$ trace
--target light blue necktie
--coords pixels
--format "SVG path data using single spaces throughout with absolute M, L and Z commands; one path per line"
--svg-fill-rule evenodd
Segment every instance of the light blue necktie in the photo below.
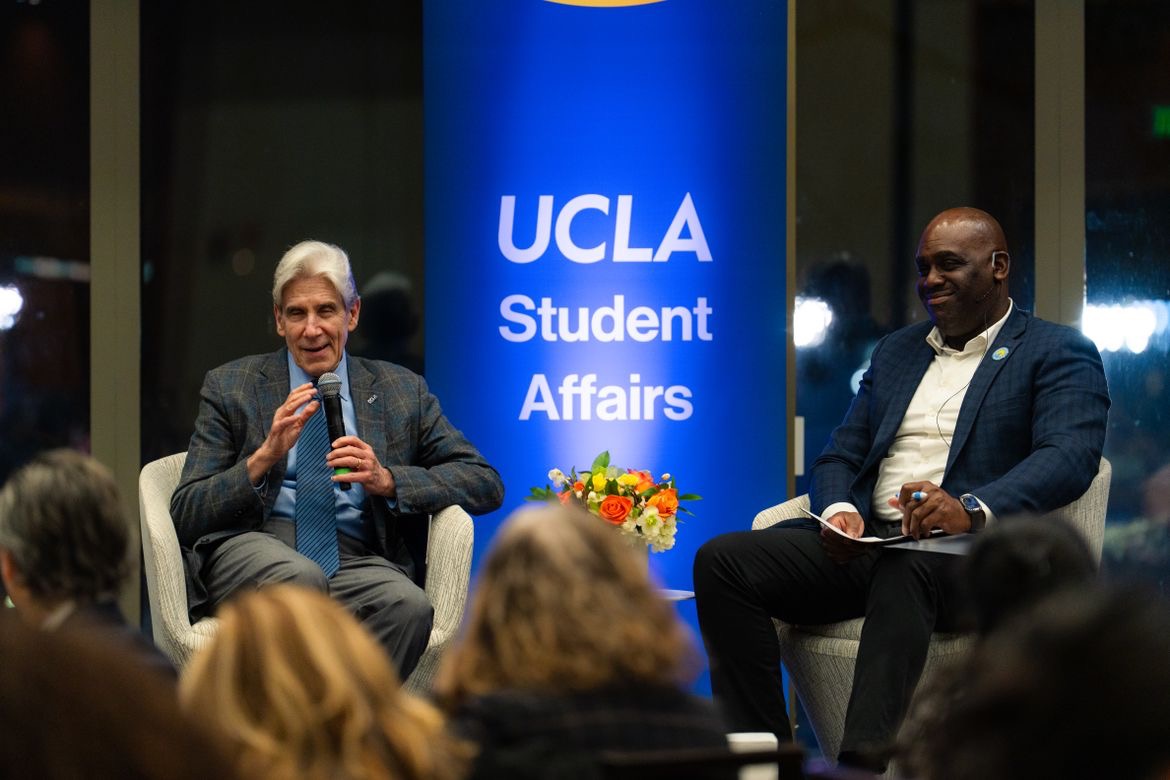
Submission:
M 320 409 L 310 417 L 297 441 L 297 468 L 295 504 L 296 550 L 319 564 L 327 577 L 332 577 L 339 568 L 334 489 L 331 478 L 332 472 L 325 460 L 330 444 L 324 410 Z

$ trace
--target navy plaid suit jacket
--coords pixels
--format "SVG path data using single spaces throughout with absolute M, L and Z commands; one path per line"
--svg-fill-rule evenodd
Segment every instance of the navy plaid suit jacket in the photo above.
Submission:
M 1095 346 L 1077 330 L 1036 318 L 1016 308 L 1011 314 L 977 369 L 961 406 L 941 487 L 953 496 L 973 492 L 999 517 L 1020 513 L 1045 513 L 1068 503 L 1082 495 L 1099 469 L 1110 401 L 1100 356 Z M 857 395 L 844 420 L 813 465 L 810 495 L 813 510 L 819 513 L 836 501 L 850 501 L 869 522 L 879 465 L 890 448 L 911 399 L 935 354 L 925 340 L 933 325 L 925 321 L 894 332 L 877 343 Z M 993 358 L 1002 347 L 1008 351 L 1000 360 Z
M 397 486 L 397 507 L 392 511 L 383 498 L 367 498 L 367 543 L 402 566 L 417 579 L 421 579 L 422 552 L 425 548 L 426 516 L 454 504 L 475 515 L 500 507 L 504 488 L 499 475 L 465 437 L 445 417 L 422 377 L 395 364 L 349 356 L 348 367 L 359 437 L 374 449 L 382 465 L 392 470 Z M 266 438 L 274 413 L 290 392 L 286 348 L 273 353 L 246 357 L 209 371 L 202 386 L 200 408 L 180 481 L 170 504 L 186 566 L 189 606 L 196 617 L 207 596 L 200 576 L 207 557 L 218 543 L 240 533 L 259 529 L 269 517 L 283 480 L 286 460 L 270 470 L 262 492 L 253 488 L 247 476 L 246 460 Z

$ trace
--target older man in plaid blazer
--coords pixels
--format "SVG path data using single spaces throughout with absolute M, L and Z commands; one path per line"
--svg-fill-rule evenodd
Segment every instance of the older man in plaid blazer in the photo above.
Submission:
M 951 534 L 976 533 L 987 523 L 1015 514 L 1048 512 L 1081 496 L 1098 471 L 1110 401 L 1100 357 L 1092 343 L 1072 329 L 1038 319 L 1014 307 L 1007 290 L 1010 259 L 1001 227 L 993 217 L 975 208 L 956 208 L 941 213 L 926 226 L 917 250 L 918 292 L 931 320 L 899 330 L 879 341 L 849 412 L 812 468 L 811 507 L 847 536 L 821 529 L 816 521 L 788 521 L 762 531 L 728 534 L 709 541 L 695 557 L 695 583 L 700 624 L 711 659 L 713 688 L 734 730 L 789 732 L 780 681 L 779 649 L 771 617 L 799 624 L 824 623 L 865 616 L 839 760 L 880 772 L 886 765 L 888 749 L 922 671 L 932 631 L 956 627 L 963 614 L 955 580 L 958 556 L 866 546 L 845 537 L 910 535 L 918 537 L 938 528 Z
M 349 356 L 345 350 L 348 334 L 356 328 L 361 307 L 346 254 L 336 246 L 308 240 L 288 250 L 277 267 L 273 287 L 273 318 L 287 345 L 276 353 L 246 357 L 208 372 L 201 393 L 201 403 L 182 476 L 171 505 L 187 568 L 189 606 L 193 615 L 204 614 L 239 589 L 291 581 L 330 593 L 349 607 L 386 646 L 404 679 L 413 670 L 430 634 L 433 612 L 421 586 L 427 516 L 455 503 L 474 515 L 493 510 L 502 504 L 503 486 L 497 472 L 447 419 L 422 378 L 401 366 Z M 346 435 L 319 446 L 329 470 L 341 469 L 326 488 L 336 530 L 325 537 L 333 560 L 324 564 L 298 551 L 298 536 L 306 536 L 297 511 L 298 475 L 303 499 L 306 493 L 304 475 L 314 467 L 297 445 L 314 415 L 324 416 L 314 383 L 326 372 L 338 373 Z

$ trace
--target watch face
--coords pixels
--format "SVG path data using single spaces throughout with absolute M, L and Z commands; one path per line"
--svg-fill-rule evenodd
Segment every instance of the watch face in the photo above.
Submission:
M 965 509 L 970 512 L 977 512 L 981 511 L 981 507 L 977 499 L 973 495 L 967 494 L 962 497 L 962 503 Z

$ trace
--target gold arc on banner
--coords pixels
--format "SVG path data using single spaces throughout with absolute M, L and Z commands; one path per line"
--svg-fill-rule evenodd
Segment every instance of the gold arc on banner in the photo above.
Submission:
M 646 5 L 666 1 L 664 0 L 545 0 L 549 2 L 566 5 L 588 7 L 610 8 L 617 7 Z

